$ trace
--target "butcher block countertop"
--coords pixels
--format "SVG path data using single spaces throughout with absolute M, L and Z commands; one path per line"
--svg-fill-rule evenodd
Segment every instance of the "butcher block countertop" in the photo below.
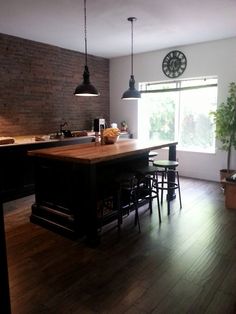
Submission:
M 41 157 L 49 159 L 55 159 L 57 160 L 73 162 L 85 164 L 93 164 L 105 161 L 107 161 L 123 157 L 127 157 L 133 155 L 134 153 L 139 154 L 145 153 L 151 150 L 177 145 L 177 142 L 142 142 L 138 140 L 134 139 L 123 140 L 118 140 L 115 144 L 106 145 L 102 145 L 99 143 L 92 142 L 92 143 L 81 144 L 77 144 L 59 147 L 48 148 L 31 151 L 28 152 L 29 155 L 35 157 Z

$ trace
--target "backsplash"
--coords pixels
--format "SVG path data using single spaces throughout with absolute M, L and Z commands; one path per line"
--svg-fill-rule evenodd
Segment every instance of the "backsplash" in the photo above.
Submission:
M 2 34 L 0 34 L 0 136 L 32 135 L 53 133 L 58 131 L 61 123 L 67 121 L 68 125 L 68 129 L 75 130 L 91 129 L 93 119 L 97 117 L 104 117 L 109 123 L 109 60 L 102 58 L 88 55 L 88 63 L 91 81 L 99 90 L 101 95 L 97 97 L 75 97 L 73 93 L 76 87 L 82 80 L 82 76 L 84 68 L 84 54 L 77 52 L 53 46 L 19 38 Z

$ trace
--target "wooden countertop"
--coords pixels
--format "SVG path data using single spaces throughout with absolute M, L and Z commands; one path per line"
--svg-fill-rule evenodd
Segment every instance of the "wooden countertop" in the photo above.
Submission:
M 93 164 L 105 161 L 112 160 L 117 158 L 126 157 L 136 154 L 141 154 L 145 152 L 149 152 L 151 150 L 158 149 L 171 146 L 177 144 L 177 142 L 143 142 L 133 139 L 129 139 L 127 140 L 118 140 L 115 144 L 107 145 L 102 145 L 99 143 L 92 142 L 92 143 L 81 144 L 77 144 L 59 147 L 41 149 L 27 152 L 29 155 L 35 157 L 41 157 L 49 159 L 54 159 L 58 160 L 75 162 L 85 164 Z

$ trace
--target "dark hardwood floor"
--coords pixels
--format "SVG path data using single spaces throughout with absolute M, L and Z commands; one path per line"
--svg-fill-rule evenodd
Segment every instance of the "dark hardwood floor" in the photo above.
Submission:
M 132 214 L 124 220 L 120 237 L 116 228 L 103 228 L 101 245 L 97 249 L 87 248 L 83 241 L 73 241 L 62 237 L 29 222 L 30 207 L 34 200 L 33 196 L 28 197 L 4 204 L 10 284 L 12 314 L 43 314 L 98 313 L 206 313 L 236 313 L 236 211 L 225 209 L 222 191 L 217 183 L 181 178 L 181 186 L 183 207 L 180 212 L 178 198 L 172 202 L 171 216 L 167 217 L 166 203 L 162 209 L 163 223 L 159 226 L 156 207 L 152 216 L 146 211 L 141 211 L 141 234 L 134 225 L 134 218 Z

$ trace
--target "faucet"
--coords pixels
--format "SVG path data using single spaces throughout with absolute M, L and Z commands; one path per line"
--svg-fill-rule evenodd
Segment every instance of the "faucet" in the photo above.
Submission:
M 65 121 L 64 123 L 60 124 L 60 134 L 62 134 L 64 130 L 63 129 L 64 125 L 65 126 L 69 124 Z
M 69 124 L 65 121 L 64 123 L 60 124 L 60 136 L 68 137 L 72 137 L 73 136 L 70 130 L 63 129 L 63 127 L 64 127 Z

